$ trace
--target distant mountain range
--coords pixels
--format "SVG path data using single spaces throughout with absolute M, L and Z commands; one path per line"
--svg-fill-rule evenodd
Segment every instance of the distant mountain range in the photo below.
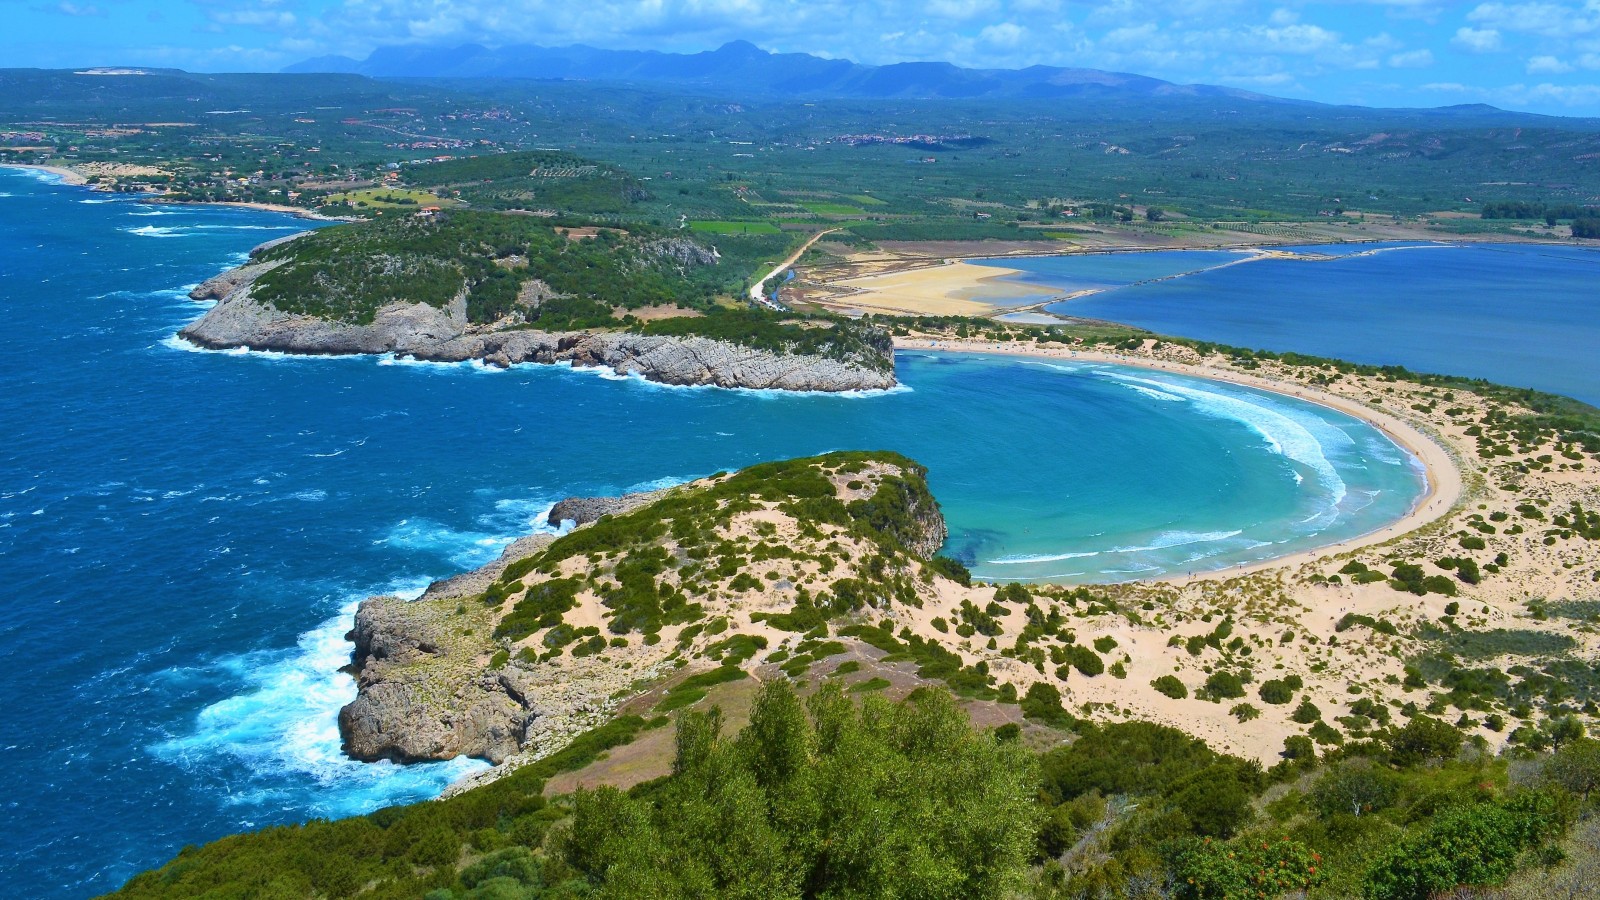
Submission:
M 455 47 L 384 47 L 362 60 L 333 55 L 307 60 L 284 69 L 290 73 L 355 73 L 373 77 L 524 78 L 666 84 L 748 94 L 825 99 L 910 99 L 1188 97 L 1225 98 L 1279 104 L 1300 103 L 1224 87 L 1176 84 L 1147 76 L 1087 69 L 1034 66 L 1022 69 L 968 69 L 946 62 L 915 62 L 874 66 L 798 53 L 770 53 L 746 41 L 734 41 L 715 50 L 689 54 L 601 49 L 582 45 L 559 47 L 516 45 L 492 49 L 472 43 Z

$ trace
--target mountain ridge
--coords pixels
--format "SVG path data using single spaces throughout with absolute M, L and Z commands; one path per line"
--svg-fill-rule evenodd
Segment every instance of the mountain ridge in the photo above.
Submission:
M 773 53 L 746 41 L 732 41 L 714 50 L 686 54 L 647 50 L 610 50 L 578 44 L 555 48 L 523 43 L 492 49 L 483 45 L 378 47 L 364 61 L 344 56 L 321 56 L 286 67 L 284 73 L 339 73 L 383 77 L 488 77 L 637 82 L 738 89 L 745 92 L 826 99 L 950 99 L 1013 98 L 1042 99 L 1090 96 L 1176 96 L 1217 97 L 1285 105 L 1314 104 L 1213 85 L 1178 84 L 1147 76 L 1094 69 L 1036 65 L 1018 69 L 973 69 L 942 61 L 907 62 L 876 66 L 800 53 Z

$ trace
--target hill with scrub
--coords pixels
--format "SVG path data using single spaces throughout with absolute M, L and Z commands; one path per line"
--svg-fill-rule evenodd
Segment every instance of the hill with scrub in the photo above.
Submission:
M 754 271 L 787 250 L 784 235 L 729 238 L 716 243 L 636 222 L 621 226 L 567 224 L 513 211 L 426 208 L 323 229 L 263 248 L 245 265 L 197 288 L 193 295 L 219 304 L 182 332 L 187 339 L 211 348 L 243 347 L 305 353 L 397 353 L 439 361 L 481 360 L 494 364 L 571 361 L 674 383 L 793 389 L 844 390 L 892 387 L 895 381 L 886 333 L 839 317 L 795 314 L 753 305 L 745 292 Z M 460 173 L 437 167 L 448 180 L 482 173 L 477 162 Z M 522 159 L 513 164 L 519 172 L 538 160 Z
M 500 759 L 491 776 L 431 803 L 223 838 L 131 880 L 119 897 L 251 896 L 401 898 L 733 897 L 1342 898 L 1425 900 L 1461 886 L 1504 885 L 1509 897 L 1581 896 L 1596 884 L 1600 744 L 1563 725 L 1545 743 L 1496 754 L 1462 728 L 1415 708 L 1338 745 L 1291 744 L 1271 767 L 1218 750 L 1174 728 L 1063 702 L 1071 686 L 1127 664 L 1098 633 L 1108 620 L 1141 618 L 1111 591 L 974 584 L 959 564 L 933 555 L 945 533 L 921 466 L 893 453 L 837 453 L 765 465 L 644 496 L 566 501 L 553 514 L 581 523 L 567 534 L 522 540 L 486 569 L 435 585 L 417 602 L 374 597 L 357 614 L 355 665 L 363 696 L 340 717 L 351 752 L 376 758 L 430 758 L 466 752 Z M 515 705 L 522 718 L 494 720 Z

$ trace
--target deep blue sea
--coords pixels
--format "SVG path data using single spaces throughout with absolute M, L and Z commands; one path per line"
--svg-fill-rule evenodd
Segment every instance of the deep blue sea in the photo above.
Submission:
M 1555 392 L 1600 405 L 1600 366 L 1595 365 L 1600 328 L 1600 249 L 1540 244 L 1349 244 L 1284 248 L 1340 256 L 1338 260 L 1319 262 L 1268 259 L 1229 266 L 1245 254 L 1211 251 L 1124 253 L 994 260 L 989 264 L 1022 270 L 1016 279 L 1066 293 L 1097 287 L 1104 292 L 1051 306 L 1052 312 L 1134 324 L 1159 332 L 1247 347 L 1286 350 L 1376 364 L 1401 364 L 1414 371 L 1482 377 L 1498 383 Z
M 186 298 L 187 288 L 235 262 L 254 244 L 305 227 L 283 216 L 252 211 L 158 206 L 0 169 L 0 300 L 6 320 L 0 372 L 0 666 L 0 845 L 0 880 L 11 896 L 76 898 L 109 889 L 190 844 L 244 829 L 428 798 L 479 762 L 407 766 L 354 764 L 340 756 L 334 714 L 354 696 L 344 638 L 355 602 L 372 591 L 406 592 L 489 559 L 562 497 L 661 485 L 765 460 L 846 448 L 897 449 L 924 462 L 953 529 L 948 549 L 986 577 L 1103 581 L 1231 565 L 1362 534 L 1404 514 L 1422 489 L 1413 461 L 1364 423 L 1285 397 L 1133 369 L 934 354 L 902 355 L 903 390 L 858 398 L 664 387 L 549 366 L 498 371 L 371 358 L 315 359 L 193 351 L 171 337 L 204 309 Z

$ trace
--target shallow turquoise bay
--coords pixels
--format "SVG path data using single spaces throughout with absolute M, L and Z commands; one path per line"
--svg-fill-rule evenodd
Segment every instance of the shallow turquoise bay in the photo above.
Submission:
M 354 696 L 344 635 L 354 603 L 373 591 L 408 591 L 491 558 L 562 496 L 644 489 L 767 460 L 848 448 L 897 450 L 923 462 L 952 528 L 947 550 L 987 578 L 1105 581 L 1234 565 L 1357 536 L 1405 514 L 1423 488 L 1416 465 L 1370 426 L 1293 398 L 1137 369 L 961 355 L 901 354 L 903 390 L 865 397 L 807 396 L 666 387 L 548 366 L 495 370 L 372 359 L 304 359 L 185 350 L 170 335 L 202 311 L 185 291 L 261 241 L 304 227 L 282 216 L 248 211 L 161 207 L 0 171 L 0 301 L 10 322 L 0 363 L 0 584 L 0 693 L 9 717 L 3 748 L 0 880 L 21 896 L 70 897 L 106 890 L 191 843 L 268 824 L 350 814 L 434 795 L 475 761 L 408 767 L 356 764 L 340 756 L 334 713 Z

